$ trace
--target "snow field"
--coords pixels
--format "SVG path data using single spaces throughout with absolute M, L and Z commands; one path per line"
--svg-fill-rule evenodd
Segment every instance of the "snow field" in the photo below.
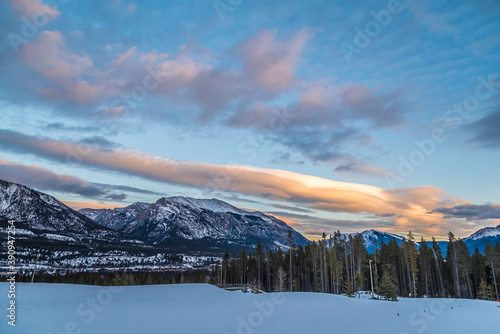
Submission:
M 91 333 L 152 333 L 218 333 L 222 334 L 285 333 L 388 333 L 393 334 L 428 333 L 498 333 L 500 323 L 500 309 L 498 303 L 474 300 L 452 299 L 411 299 L 403 298 L 396 302 L 373 300 L 366 298 L 350 298 L 343 296 L 305 292 L 257 294 L 225 291 L 207 284 L 187 284 L 144 286 L 106 287 L 62 284 L 18 283 L 16 287 L 16 327 L 8 325 L 8 283 L 0 283 L 0 306 L 4 310 L 0 326 L 0 333 L 72 334 Z

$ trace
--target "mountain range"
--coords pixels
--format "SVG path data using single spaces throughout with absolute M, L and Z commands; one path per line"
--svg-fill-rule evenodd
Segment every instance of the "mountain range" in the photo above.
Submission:
M 221 256 L 225 252 L 238 252 L 242 249 L 254 249 L 258 241 L 273 248 L 280 247 L 287 243 L 288 234 L 290 231 L 296 244 L 306 245 L 309 241 L 299 233 L 282 221 L 272 216 L 256 211 L 252 212 L 240 209 L 217 199 L 202 200 L 185 197 L 162 198 L 154 203 L 135 203 L 124 208 L 108 209 L 86 209 L 75 211 L 53 197 L 22 185 L 0 180 L 0 239 L 2 243 L 0 254 L 6 250 L 8 220 L 15 220 L 17 257 L 20 263 L 27 261 L 40 251 L 43 262 L 58 265 L 89 266 L 112 262 L 118 266 L 139 261 L 145 265 L 149 263 L 178 264 L 195 256 L 209 262 L 211 257 Z
M 79 212 L 102 226 L 134 236 L 153 245 L 167 246 L 186 249 L 198 249 L 202 250 L 210 248 L 254 248 L 258 242 L 272 246 L 283 245 L 287 243 L 288 231 L 292 234 L 295 243 L 304 246 L 309 242 L 306 238 L 282 221 L 276 218 L 257 211 L 251 212 L 237 208 L 225 202 L 215 199 L 197 199 L 178 196 L 176 197 L 161 198 L 154 203 L 135 203 L 124 208 L 106 209 L 83 209 Z
M 107 209 L 85 209 L 75 211 L 53 197 L 22 185 L 0 180 L 0 237 L 2 241 L 1 257 L 5 259 L 8 220 L 15 220 L 17 256 L 19 263 L 29 262 L 37 252 L 42 252 L 42 262 L 56 266 L 97 266 L 111 263 L 115 266 L 123 266 L 140 263 L 145 266 L 153 264 L 175 265 L 184 263 L 194 257 L 208 263 L 225 252 L 238 252 L 242 249 L 252 250 L 258 242 L 273 248 L 286 247 L 288 234 L 292 234 L 295 243 L 304 246 L 309 242 L 306 238 L 282 221 L 273 216 L 257 211 L 247 211 L 217 199 L 197 199 L 179 196 L 161 198 L 154 203 L 138 202 L 123 208 Z M 500 241 L 500 226 L 481 229 L 464 240 L 472 253 L 476 247 L 483 252 L 487 242 L 494 244 Z M 387 243 L 393 238 L 399 245 L 403 240 L 402 236 L 371 229 L 360 233 L 369 253 L 373 253 L 376 244 Z M 441 240 L 439 244 L 445 253 L 447 242 Z
M 487 227 L 477 231 L 468 237 L 462 239 L 467 246 L 470 252 L 473 253 L 477 247 L 482 254 L 488 242 L 493 245 L 500 241 L 500 224 L 496 227 Z M 372 254 L 375 249 L 375 241 L 378 248 L 382 242 L 386 244 L 393 238 L 400 245 L 405 237 L 395 234 L 383 232 L 372 229 L 357 233 L 352 233 L 353 236 L 359 234 L 363 237 L 368 253 Z M 437 241 L 438 244 L 442 251 L 444 256 L 446 256 L 448 241 Z M 432 247 L 432 242 L 427 240 L 426 241 L 428 245 Z M 421 242 L 415 242 L 418 247 Z

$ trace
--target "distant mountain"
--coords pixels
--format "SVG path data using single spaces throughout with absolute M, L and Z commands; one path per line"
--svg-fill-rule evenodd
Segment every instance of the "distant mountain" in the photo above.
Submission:
M 288 232 L 291 232 L 295 242 L 300 245 L 306 245 L 309 241 L 299 233 L 282 221 L 276 218 L 257 211 L 251 212 L 237 208 L 225 202 L 215 199 L 197 199 L 178 196 L 158 199 L 155 203 L 143 203 L 139 202 L 123 208 L 109 209 L 83 209 L 78 211 L 103 226 L 132 235 L 156 246 L 166 246 L 184 249 L 209 250 L 235 250 L 243 248 L 254 248 L 258 242 L 272 246 L 286 245 Z
M 467 246 L 471 254 L 474 254 L 476 247 L 483 254 L 488 242 L 494 246 L 498 243 L 500 243 L 500 225 L 496 227 L 487 227 L 479 230 L 474 233 L 468 237 L 462 239 Z M 442 250 L 443 256 L 446 256 L 447 252 L 448 241 L 438 241 L 438 244 Z M 433 244 L 430 242 L 426 242 L 431 246 Z
M 360 233 L 353 233 L 350 235 L 359 235 L 359 234 L 363 237 L 367 251 L 371 254 L 374 253 L 375 247 L 375 241 L 377 244 L 377 248 L 379 248 L 382 242 L 386 244 L 393 238 L 399 245 L 403 241 L 403 237 L 398 235 L 380 231 L 373 229 L 367 230 Z
M 467 246 L 472 254 L 477 246 L 480 252 L 484 252 L 484 250 L 488 242 L 494 246 L 498 242 L 500 242 L 500 224 L 496 227 L 487 227 L 479 230 L 468 237 L 463 239 Z
M 484 250 L 488 242 L 494 246 L 498 242 L 500 242 L 500 225 L 496 227 L 487 227 L 477 231 L 470 236 L 462 239 L 468 247 L 471 254 L 474 253 L 476 246 L 480 252 L 484 253 Z M 405 237 L 395 234 L 383 232 L 372 229 L 357 233 L 352 233 L 353 236 L 359 234 L 363 237 L 367 250 L 371 255 L 374 251 L 375 247 L 373 242 L 377 242 L 378 248 L 383 241 L 386 245 L 393 238 L 399 245 Z M 444 256 L 446 256 L 448 241 L 438 241 L 438 244 L 442 251 Z M 432 241 L 427 241 L 428 246 L 432 246 Z M 415 243 L 419 246 L 419 242 Z

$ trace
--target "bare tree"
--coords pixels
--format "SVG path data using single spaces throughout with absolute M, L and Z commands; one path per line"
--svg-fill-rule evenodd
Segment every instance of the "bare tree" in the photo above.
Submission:
M 277 292 L 282 292 L 286 291 L 287 281 L 287 274 L 284 269 L 280 266 L 278 269 L 275 280 L 274 289 Z

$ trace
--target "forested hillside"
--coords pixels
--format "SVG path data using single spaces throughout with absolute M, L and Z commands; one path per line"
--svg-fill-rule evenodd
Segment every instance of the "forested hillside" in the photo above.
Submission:
M 399 296 L 424 297 L 440 297 L 498 299 L 498 286 L 500 263 L 500 244 L 486 246 L 484 255 L 476 249 L 471 252 L 463 241 L 454 237 L 453 233 L 448 233 L 449 241 L 446 258 L 434 238 L 430 247 L 423 239 L 420 248 L 415 243 L 411 231 L 399 246 L 394 239 L 385 244 L 375 245 L 376 250 L 372 255 L 367 252 L 362 236 L 358 235 L 345 237 L 337 233 L 302 247 L 294 245 L 293 239 L 289 238 L 290 248 L 285 251 L 280 248 L 272 250 L 259 244 L 255 252 L 248 255 L 244 250 L 239 254 L 225 254 L 221 267 L 215 267 L 214 279 L 220 284 L 248 284 L 258 286 L 265 291 L 308 291 L 340 294 L 344 293 L 351 294 L 358 290 L 371 290 L 370 269 L 371 262 L 375 292 L 379 292 L 383 275 L 388 276 L 388 280 L 393 283 Z

